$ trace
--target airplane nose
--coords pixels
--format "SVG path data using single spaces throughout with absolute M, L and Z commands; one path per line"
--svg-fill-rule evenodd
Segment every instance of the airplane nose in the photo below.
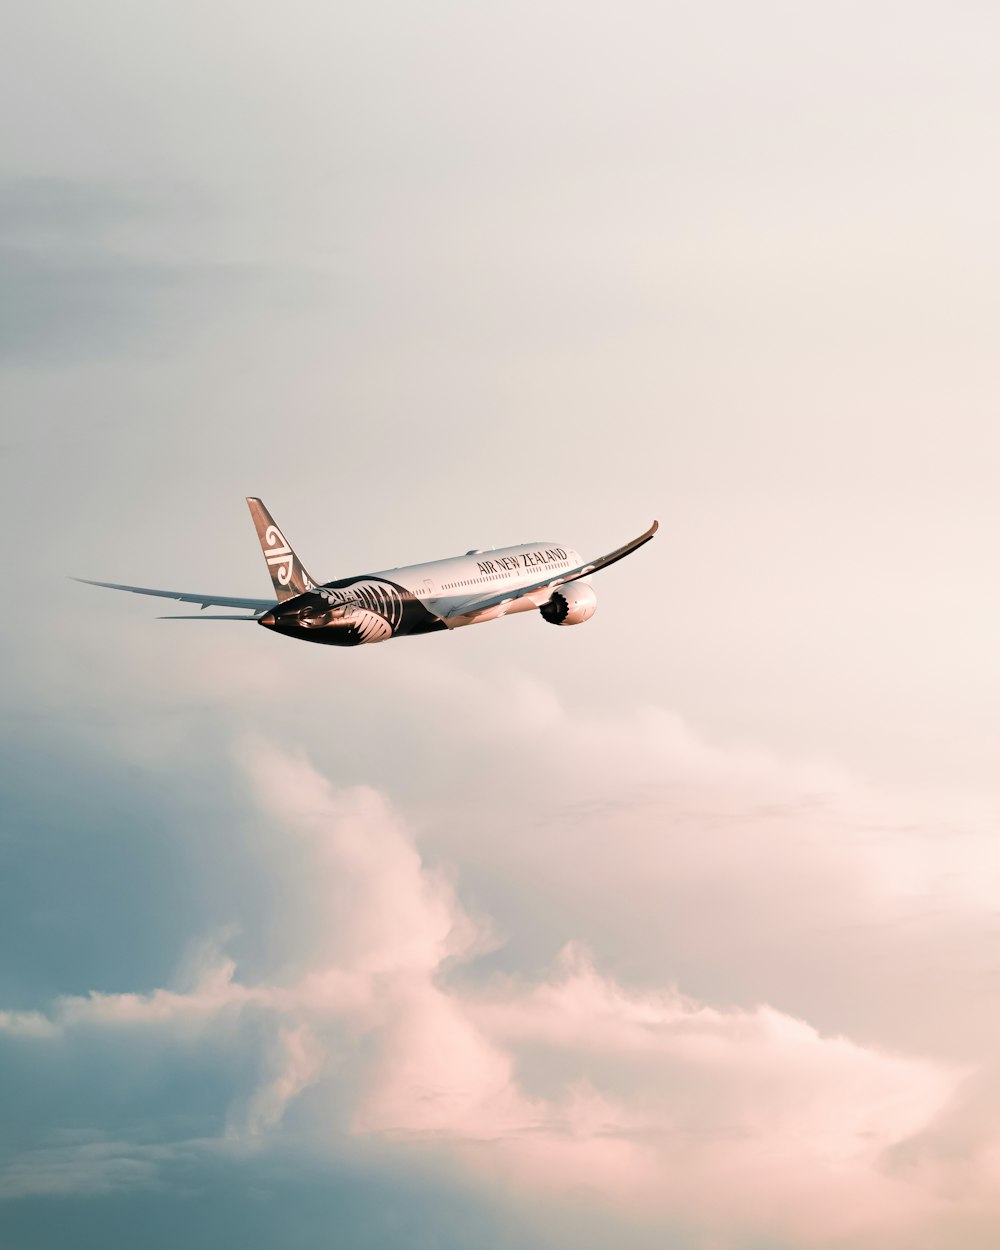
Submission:
M 273 611 L 269 611 L 258 619 L 258 623 L 265 627 L 272 628 L 275 624 L 275 615 Z

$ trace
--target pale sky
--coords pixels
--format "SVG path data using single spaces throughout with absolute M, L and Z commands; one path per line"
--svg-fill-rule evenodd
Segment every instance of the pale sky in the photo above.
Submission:
M 1000 17 L 985 4 L 240 4 L 7 3 L 0 61 L 0 446 L 11 598 L 0 624 L 4 682 L 0 918 L 0 1241 L 16 1249 L 80 1244 L 299 1245 L 482 1247 L 670 1246 L 690 1250 L 992 1250 L 1000 1237 L 998 634 L 1000 175 L 996 150 Z M 353 652 L 305 647 L 240 625 L 157 622 L 157 605 L 67 582 L 68 575 L 236 595 L 264 595 L 267 577 L 243 499 L 261 494 L 312 572 L 325 579 L 536 538 L 599 555 L 660 520 L 656 541 L 595 579 L 599 611 L 584 627 L 555 631 L 536 616 Z

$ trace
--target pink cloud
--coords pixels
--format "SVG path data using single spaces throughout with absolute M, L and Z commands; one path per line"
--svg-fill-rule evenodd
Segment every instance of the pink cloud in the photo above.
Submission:
M 743 1230 L 817 1245 L 835 1235 L 851 1245 L 888 1247 L 939 1218 L 958 1174 L 979 1195 L 996 1171 L 996 1135 L 980 1121 L 973 1168 L 941 1163 L 949 1132 L 971 1142 L 968 1116 L 959 1110 L 970 1065 L 907 1054 L 820 1030 L 776 1005 L 714 1006 L 667 985 L 636 989 L 603 972 L 584 950 L 570 942 L 548 975 L 477 982 L 452 976 L 456 962 L 470 959 L 493 942 L 490 923 L 468 913 L 448 875 L 424 863 L 406 824 L 379 793 L 367 788 L 336 789 L 304 759 L 257 742 L 241 749 L 245 773 L 300 871 L 301 905 L 318 913 L 297 967 L 261 983 L 244 983 L 232 961 L 210 945 L 189 971 L 189 988 L 62 999 L 49 1012 L 0 1015 L 0 1029 L 12 1035 L 71 1038 L 77 1029 L 150 1030 L 192 1046 L 213 1035 L 228 1046 L 258 1046 L 257 1083 L 233 1102 L 227 1122 L 227 1142 L 266 1145 L 294 1104 L 313 1109 L 313 1147 L 333 1146 L 322 1111 L 333 1096 L 350 1103 L 349 1128 L 356 1137 L 390 1139 L 414 1151 L 442 1153 L 485 1181 L 548 1201 L 591 1200 L 645 1222 L 683 1219 L 728 1245 Z M 251 1014 L 274 1021 L 265 1045 L 241 1028 Z

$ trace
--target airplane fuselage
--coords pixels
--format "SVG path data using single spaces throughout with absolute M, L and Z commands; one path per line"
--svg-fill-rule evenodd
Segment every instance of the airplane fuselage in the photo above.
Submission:
M 474 550 L 462 556 L 340 579 L 310 589 L 279 604 L 259 620 L 265 628 L 300 639 L 329 645 L 350 646 L 461 627 L 540 607 L 550 594 L 524 595 L 500 607 L 477 608 L 477 603 L 485 596 L 500 595 L 557 575 L 581 563 L 578 552 L 559 543 L 535 543 L 490 550 Z

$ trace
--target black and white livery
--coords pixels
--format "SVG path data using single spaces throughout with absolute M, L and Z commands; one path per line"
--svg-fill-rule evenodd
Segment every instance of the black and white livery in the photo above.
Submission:
M 535 609 L 551 624 L 566 626 L 588 621 L 596 609 L 596 595 L 585 577 L 629 555 L 650 540 L 659 528 L 656 521 L 639 537 L 595 561 L 584 562 L 576 551 L 558 543 L 536 543 L 489 550 L 473 550 L 462 556 L 321 583 L 311 577 L 259 498 L 247 499 L 274 588 L 273 598 L 257 599 L 162 590 L 79 579 L 89 584 L 211 607 L 242 609 L 242 613 L 174 616 L 168 619 L 212 619 L 255 621 L 269 630 L 308 641 L 341 646 L 380 642 L 396 637 L 453 629 Z

